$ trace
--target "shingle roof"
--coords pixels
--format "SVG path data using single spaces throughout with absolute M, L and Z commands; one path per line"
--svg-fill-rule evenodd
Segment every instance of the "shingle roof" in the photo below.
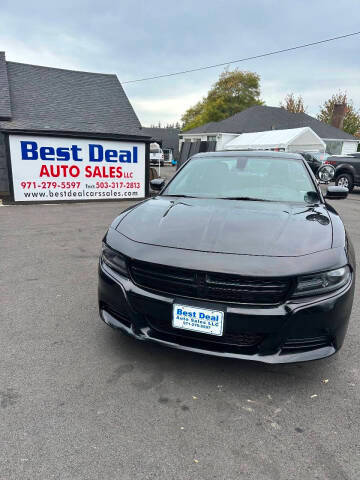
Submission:
M 183 132 L 184 134 L 191 133 L 213 133 L 220 132 L 219 129 L 218 131 L 218 126 L 220 122 L 210 122 L 203 125 Z M 227 133 L 225 132 L 221 132 L 222 133 Z
M 8 78 L 6 62 L 5 57 L 5 53 L 0 51 L 0 119 L 7 119 L 11 117 L 11 111 L 10 96 Z
M 6 129 L 48 131 L 56 131 L 134 135 L 145 135 L 140 131 L 141 125 L 116 75 L 67 70 L 12 62 L 6 62 L 8 78 L 10 86 L 10 95 L 12 115 L 10 121 L 0 121 L 0 128 Z
M 147 135 L 151 136 L 153 141 L 157 142 L 161 142 L 163 148 L 172 148 L 174 152 L 174 155 L 176 159 L 178 158 L 179 148 L 179 137 L 180 129 L 176 128 L 162 128 L 156 127 L 154 128 L 142 127 L 142 132 Z
M 212 122 L 204 125 L 184 132 L 184 134 L 193 133 L 245 133 L 265 131 L 274 129 L 278 130 L 303 127 L 307 126 L 312 128 L 322 139 L 358 140 L 355 137 L 339 129 L 324 123 L 304 113 L 292 113 L 280 107 L 259 106 L 255 106 L 247 109 L 219 122 Z

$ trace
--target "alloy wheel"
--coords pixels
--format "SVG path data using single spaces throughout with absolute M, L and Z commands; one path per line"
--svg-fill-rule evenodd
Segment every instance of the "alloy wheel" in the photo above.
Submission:
M 348 178 L 344 177 L 340 177 L 337 183 L 339 187 L 340 186 L 348 188 L 349 186 L 349 182 Z

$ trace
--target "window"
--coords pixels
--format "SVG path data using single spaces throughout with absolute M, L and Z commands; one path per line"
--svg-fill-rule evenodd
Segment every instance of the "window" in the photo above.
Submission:
M 326 145 L 326 153 L 328 153 L 331 155 L 341 155 L 343 146 L 343 141 L 339 141 L 336 140 L 332 141 L 325 141 Z
M 210 141 L 208 142 L 212 141 L 216 141 L 216 135 L 211 135 L 213 136 L 207 136 L 207 141 Z

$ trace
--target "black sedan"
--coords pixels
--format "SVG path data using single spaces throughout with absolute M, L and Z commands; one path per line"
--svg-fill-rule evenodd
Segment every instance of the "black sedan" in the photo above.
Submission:
M 301 155 L 275 152 L 214 152 L 197 154 L 185 163 L 165 188 L 160 179 L 152 180 L 152 188 L 162 190 L 158 196 L 144 201 L 126 210 L 114 220 L 104 238 L 99 267 L 99 307 L 101 318 L 109 325 L 139 339 L 194 352 L 274 363 L 282 363 L 311 360 L 329 356 L 338 350 L 343 343 L 352 307 L 355 278 L 355 261 L 353 248 L 339 215 L 326 201 L 310 168 Z M 345 198 L 348 192 L 344 187 L 328 187 L 326 198 Z

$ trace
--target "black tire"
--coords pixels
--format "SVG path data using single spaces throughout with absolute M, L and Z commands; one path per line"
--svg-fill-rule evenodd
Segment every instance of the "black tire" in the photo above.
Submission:
M 352 192 L 354 188 L 354 180 L 352 175 L 347 173 L 340 173 L 340 174 L 336 176 L 335 183 L 335 185 L 340 186 L 344 186 L 348 188 L 349 192 Z

